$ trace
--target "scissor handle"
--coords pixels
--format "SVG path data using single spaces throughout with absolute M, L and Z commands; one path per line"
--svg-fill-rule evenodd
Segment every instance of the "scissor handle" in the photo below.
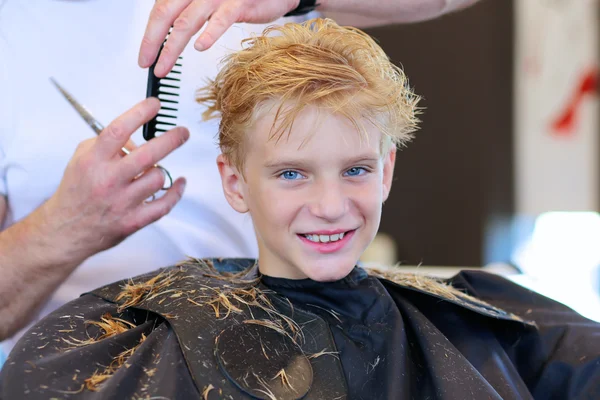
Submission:
M 160 165 L 156 164 L 154 167 L 159 169 L 162 171 L 166 178 L 166 181 L 168 181 L 167 185 L 164 186 L 160 189 L 165 191 L 170 189 L 173 185 L 173 180 L 171 175 L 169 171 L 165 168 Z

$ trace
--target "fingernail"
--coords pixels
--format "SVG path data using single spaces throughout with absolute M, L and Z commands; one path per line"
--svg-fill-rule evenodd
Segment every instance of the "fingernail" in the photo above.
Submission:
M 187 182 L 184 180 L 182 184 L 180 186 L 178 190 L 179 197 L 180 196 L 182 196 L 185 190 L 185 189 Z
M 138 61 L 139 65 L 144 67 L 148 65 L 148 58 L 145 56 L 140 54 L 139 59 Z
M 202 51 L 204 50 L 204 46 L 199 42 L 195 42 L 194 47 L 197 51 Z

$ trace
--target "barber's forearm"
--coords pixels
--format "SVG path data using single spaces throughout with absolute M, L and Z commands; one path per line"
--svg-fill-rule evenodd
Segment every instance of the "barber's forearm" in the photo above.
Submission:
M 369 18 L 373 18 L 383 23 L 404 23 L 421 21 L 438 17 L 442 15 L 468 6 L 477 2 L 479 0 L 379 0 L 375 1 L 361 0 L 318 0 L 319 5 L 318 10 L 322 12 L 327 16 L 346 15 L 352 15 L 363 16 Z
M 9 338 L 30 321 L 40 307 L 54 291 L 83 260 L 75 259 L 69 260 L 68 255 L 60 252 L 59 238 L 49 232 L 44 232 L 43 216 L 44 209 L 38 209 L 25 219 L 0 233 L 0 341 Z

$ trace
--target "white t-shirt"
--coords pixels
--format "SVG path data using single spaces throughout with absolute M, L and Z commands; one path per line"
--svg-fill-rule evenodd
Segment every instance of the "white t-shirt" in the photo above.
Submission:
M 145 97 L 147 72 L 137 66 L 137 53 L 154 0 L 0 0 L 0 194 L 8 197 L 9 214 L 4 228 L 28 215 L 56 191 L 67 163 L 80 142 L 95 135 L 49 81 L 51 75 L 105 125 Z M 202 107 L 194 102 L 194 93 L 207 77 L 215 77 L 220 59 L 229 51 L 239 49 L 241 40 L 264 29 L 265 25 L 238 24 L 233 27 L 209 50 L 199 54 L 190 44 L 183 55 L 183 77 L 178 124 L 188 127 L 191 133 L 189 142 L 160 162 L 176 177 L 183 176 L 187 179 L 186 193 L 169 215 L 133 235 L 116 247 L 91 257 L 80 266 L 51 297 L 36 320 L 77 296 L 96 287 L 175 263 L 189 256 L 257 257 L 257 247 L 250 217 L 236 213 L 225 201 L 215 160 L 219 153 L 216 143 L 218 121 L 201 122 Z M 24 330 L 2 344 L 7 353 Z M 140 131 L 132 137 L 139 145 L 144 142 Z

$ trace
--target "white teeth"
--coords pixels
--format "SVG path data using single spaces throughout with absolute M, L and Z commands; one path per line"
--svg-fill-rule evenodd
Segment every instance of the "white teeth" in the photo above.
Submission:
M 345 233 L 339 233 L 341 234 L 327 235 L 321 235 L 313 234 L 315 235 L 307 234 L 309 235 L 304 235 L 307 239 L 313 242 L 319 243 L 319 242 L 323 243 L 334 242 L 343 239 Z

